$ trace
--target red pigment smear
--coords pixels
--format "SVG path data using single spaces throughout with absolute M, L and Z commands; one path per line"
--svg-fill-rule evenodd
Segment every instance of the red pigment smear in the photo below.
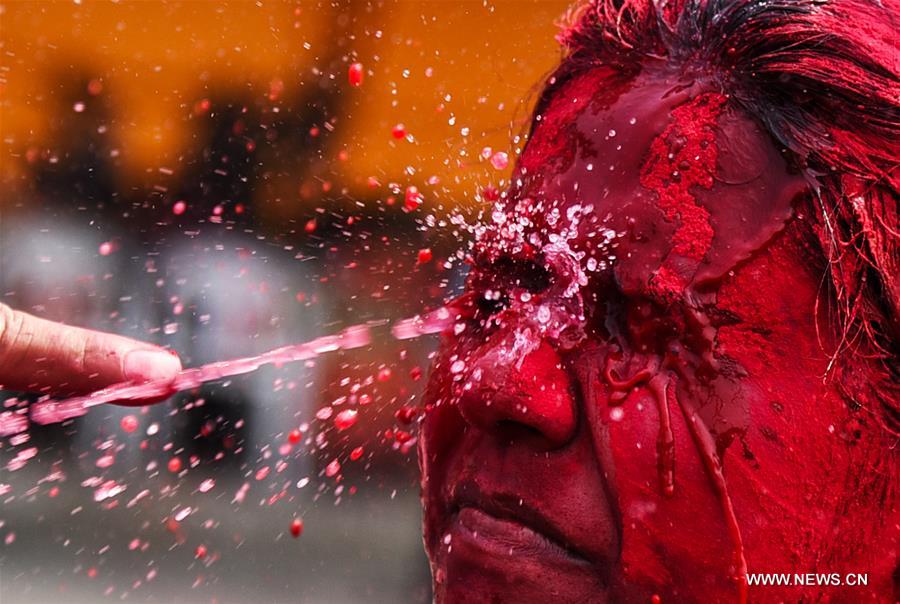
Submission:
M 658 194 L 657 205 L 664 213 L 666 220 L 680 223 L 672 237 L 672 247 L 650 285 L 653 292 L 669 302 L 678 298 L 689 283 L 697 267 L 710 248 L 714 235 L 708 210 L 697 203 L 691 188 L 698 187 L 708 190 L 712 188 L 717 165 L 718 151 L 715 139 L 715 126 L 726 100 L 726 96 L 716 93 L 706 93 L 672 110 L 672 123 L 651 143 L 650 160 L 641 168 L 640 185 Z

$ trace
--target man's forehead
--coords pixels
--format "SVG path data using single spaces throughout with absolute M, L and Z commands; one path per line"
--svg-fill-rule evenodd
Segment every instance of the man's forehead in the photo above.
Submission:
M 692 283 L 721 276 L 781 228 L 790 215 L 793 195 L 806 186 L 802 179 L 788 174 L 784 159 L 758 125 L 743 112 L 730 107 L 726 95 L 708 90 L 710 86 L 660 73 L 645 73 L 625 83 L 604 68 L 576 77 L 557 92 L 545 110 L 519 164 L 509 196 L 495 206 L 488 231 L 498 226 L 514 224 L 518 225 L 521 242 L 535 244 L 561 235 L 572 240 L 572 229 L 581 230 L 582 240 L 572 241 L 587 258 L 595 258 L 597 234 L 606 243 L 603 252 L 613 256 L 617 276 L 625 289 L 663 288 L 655 294 L 674 295 Z M 605 239 L 609 231 L 617 234 L 613 247 Z M 484 238 L 482 245 L 499 240 L 493 236 Z M 590 88 L 599 89 L 597 94 L 589 97 Z

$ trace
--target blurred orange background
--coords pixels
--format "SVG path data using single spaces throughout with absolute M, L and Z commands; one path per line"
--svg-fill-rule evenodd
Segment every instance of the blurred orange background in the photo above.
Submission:
M 327 2 L 84 2 L 4 2 L 0 14 L 3 177 L 6 186 L 21 187 L 28 178 L 27 163 L 40 155 L 53 156 L 60 122 L 77 118 L 76 105 L 100 96 L 111 110 L 106 136 L 116 153 L 120 186 L 129 188 L 145 180 L 145 175 L 161 169 L 179 174 L 179 158 L 195 141 L 193 129 L 204 102 L 213 91 L 264 104 L 269 113 L 307 101 L 312 89 L 323 88 L 335 108 L 329 128 L 329 155 L 317 176 L 334 182 L 352 195 L 364 195 L 369 176 L 384 181 L 424 181 L 437 176 L 440 196 L 460 203 L 472 199 L 476 184 L 493 175 L 484 169 L 478 154 L 485 146 L 514 152 L 513 137 L 523 131 L 535 88 L 559 58 L 554 25 L 569 3 L 556 1 Z M 294 174 L 279 186 L 280 207 L 295 202 L 304 175 Z M 358 88 L 347 86 L 347 67 L 358 60 L 365 68 L 364 84 Z M 410 138 L 398 140 L 391 135 L 396 124 L 403 124 Z

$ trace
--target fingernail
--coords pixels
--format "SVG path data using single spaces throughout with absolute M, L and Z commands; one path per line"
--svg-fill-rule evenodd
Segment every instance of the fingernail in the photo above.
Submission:
M 175 355 L 165 351 L 147 350 L 135 350 L 126 354 L 123 365 L 123 369 L 126 379 L 134 381 L 147 381 L 161 379 L 173 379 L 181 369 L 180 359 Z

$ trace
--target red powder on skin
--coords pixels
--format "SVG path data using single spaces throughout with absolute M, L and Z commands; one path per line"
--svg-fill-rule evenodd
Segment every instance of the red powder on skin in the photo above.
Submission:
M 650 285 L 654 293 L 669 301 L 679 297 L 690 280 L 696 267 L 710 249 L 714 234 L 710 221 L 709 210 L 698 204 L 692 188 L 712 189 L 718 158 L 718 150 L 715 139 L 715 126 L 726 100 L 726 96 L 716 93 L 706 93 L 672 110 L 672 123 L 652 142 L 649 159 L 641 169 L 640 184 L 658 195 L 657 204 L 664 214 L 667 221 L 680 223 L 672 237 L 672 247 Z

